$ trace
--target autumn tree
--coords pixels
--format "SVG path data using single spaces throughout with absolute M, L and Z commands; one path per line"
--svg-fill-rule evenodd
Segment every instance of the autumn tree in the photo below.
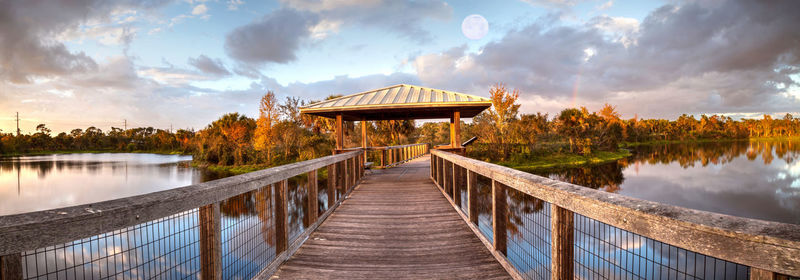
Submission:
M 261 99 L 259 105 L 259 117 L 256 121 L 257 125 L 255 133 L 254 144 L 255 149 L 259 151 L 266 151 L 267 161 L 272 162 L 272 149 L 276 140 L 274 126 L 279 122 L 280 107 L 273 91 L 268 91 Z

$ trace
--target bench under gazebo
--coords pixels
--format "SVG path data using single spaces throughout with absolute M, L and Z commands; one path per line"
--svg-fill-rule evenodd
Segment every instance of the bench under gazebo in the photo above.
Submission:
M 335 129 L 336 153 L 344 151 L 344 140 L 343 121 L 361 121 L 427 119 L 450 119 L 450 145 L 438 146 L 437 149 L 442 149 L 463 154 L 464 148 L 460 141 L 460 118 L 472 118 L 491 106 L 491 101 L 487 98 L 456 92 L 403 84 L 391 86 L 357 93 L 311 104 L 300 109 L 301 113 L 336 119 Z M 362 148 L 368 148 L 366 126 L 362 124 L 362 137 L 361 144 Z

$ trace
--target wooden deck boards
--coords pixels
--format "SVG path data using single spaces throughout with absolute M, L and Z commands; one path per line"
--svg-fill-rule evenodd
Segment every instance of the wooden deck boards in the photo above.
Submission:
M 272 279 L 452 279 L 458 278 L 479 279 L 510 279 L 509 275 L 468 227 L 429 178 L 430 157 L 423 157 L 390 169 L 372 171 L 344 202 L 310 237 L 294 256 L 280 267 Z

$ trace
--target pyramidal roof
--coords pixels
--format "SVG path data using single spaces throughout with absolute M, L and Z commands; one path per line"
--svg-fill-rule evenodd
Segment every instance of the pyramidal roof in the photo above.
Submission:
M 392 119 L 399 117 L 415 119 L 436 118 L 442 118 L 455 111 L 460 111 L 464 117 L 470 117 L 472 111 L 478 110 L 476 114 L 491 106 L 491 101 L 487 98 L 456 92 L 411 85 L 400 84 L 392 86 L 371 90 L 311 104 L 301 108 L 301 113 L 332 117 L 338 114 L 344 115 L 346 119 L 359 120 L 364 118 L 381 119 Z M 431 116 L 433 111 L 442 111 L 436 116 Z
M 315 109 L 345 107 L 388 105 L 413 104 L 431 104 L 454 103 L 468 103 L 477 102 L 482 103 L 491 102 L 489 99 L 482 97 L 456 92 L 411 85 L 400 84 L 392 86 L 349 95 L 329 100 L 319 102 L 303 107 L 303 109 Z

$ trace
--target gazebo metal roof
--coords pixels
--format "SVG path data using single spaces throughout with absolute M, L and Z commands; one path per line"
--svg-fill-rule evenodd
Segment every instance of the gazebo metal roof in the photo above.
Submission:
M 411 85 L 400 84 L 393 86 L 371 90 L 311 104 L 300 109 L 301 113 L 333 118 L 341 114 L 343 119 L 351 121 L 370 120 L 415 119 L 428 119 L 451 118 L 456 111 L 460 112 L 461 117 L 473 117 L 491 106 L 491 101 L 486 98 L 452 91 L 448 91 Z

